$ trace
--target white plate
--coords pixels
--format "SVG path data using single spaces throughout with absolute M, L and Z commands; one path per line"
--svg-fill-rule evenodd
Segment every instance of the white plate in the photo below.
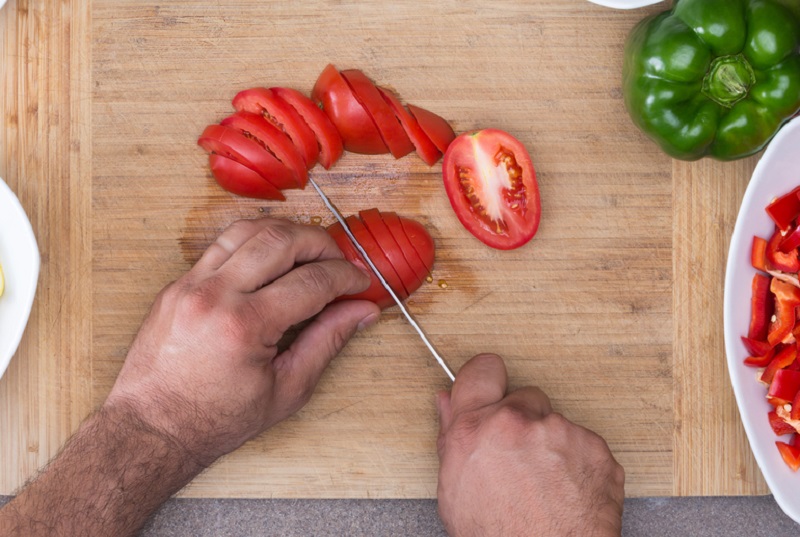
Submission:
M 0 258 L 5 278 L 5 292 L 0 298 L 0 378 L 17 349 L 29 317 L 36 290 L 40 265 L 40 258 L 36 241 L 29 220 L 15 195 L 1 178 L 0 181 Z
M 766 387 L 756 380 L 756 369 L 744 365 L 743 360 L 748 356 L 739 337 L 748 335 L 752 279 L 756 271 L 751 265 L 752 236 L 756 235 L 769 239 L 774 229 L 774 224 L 764 209 L 775 198 L 788 192 L 800 184 L 800 117 L 783 127 L 772 141 L 756 168 L 745 193 L 732 236 L 727 265 L 724 294 L 724 330 L 728 369 L 745 430 L 757 462 L 778 504 L 789 517 L 800 524 L 800 473 L 793 472 L 783 461 L 775 444 L 778 439 L 768 423 L 767 414 L 772 408 L 766 401 Z
M 619 9 L 634 9 L 659 3 L 662 0 L 589 0 L 590 2 L 604 6 Z

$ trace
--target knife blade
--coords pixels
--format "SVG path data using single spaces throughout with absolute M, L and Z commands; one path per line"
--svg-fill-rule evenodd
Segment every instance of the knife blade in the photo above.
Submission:
M 342 226 L 346 234 L 351 242 L 367 263 L 369 267 L 373 272 L 394 301 L 408 322 L 414 329 L 437 362 L 442 368 L 451 381 L 455 381 L 455 375 L 431 342 L 421 327 L 411 314 L 385 279 L 350 229 L 341 213 L 318 185 L 313 178 L 309 178 L 309 182 L 316 191 L 326 206 Z

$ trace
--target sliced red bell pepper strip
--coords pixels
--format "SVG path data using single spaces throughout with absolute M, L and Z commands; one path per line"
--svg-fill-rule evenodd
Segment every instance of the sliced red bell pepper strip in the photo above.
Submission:
M 775 411 L 771 411 L 768 413 L 768 417 L 770 425 L 777 436 L 782 436 L 788 434 L 795 433 L 795 429 L 790 425 L 783 420 Z
M 792 333 L 796 319 L 796 309 L 800 302 L 800 289 L 790 284 L 773 277 L 770 283 L 770 290 L 775 297 L 774 313 L 773 317 L 775 320 L 770 323 L 767 336 L 767 340 L 771 345 L 775 345 L 783 340 Z
M 766 239 L 754 235 L 751 254 L 751 263 L 754 268 L 765 272 L 767 271 L 766 260 L 766 253 L 767 243 Z
M 762 357 L 768 354 L 772 347 L 768 342 L 756 340 L 754 339 L 742 336 L 741 338 L 743 342 L 745 347 L 750 355 L 756 357 Z
M 785 463 L 795 472 L 800 468 L 800 447 L 788 444 L 781 441 L 776 441 L 776 445 Z
M 774 357 L 777 347 L 774 347 L 766 354 L 762 356 L 750 356 L 744 360 L 744 364 L 751 367 L 756 367 L 758 368 L 767 367 Z
M 766 251 L 766 265 L 768 269 L 774 269 L 789 273 L 797 273 L 800 269 L 800 258 L 796 249 L 786 253 L 782 252 L 779 247 L 783 237 L 780 230 L 776 229 L 767 244 Z
M 794 400 L 800 390 L 800 372 L 784 369 L 779 369 L 774 373 L 774 377 L 770 385 L 768 397 L 772 403 L 779 404 L 791 404 Z
M 762 274 L 756 274 L 752 282 L 751 313 L 751 319 L 748 334 L 749 339 L 764 341 L 767 337 L 769 324 L 774 311 L 774 300 L 770 291 L 770 278 Z
M 794 400 L 792 402 L 792 410 L 790 416 L 792 420 L 800 420 L 800 390 L 795 396 Z
M 790 445 L 800 448 L 800 434 L 796 433 L 792 438 Z
M 800 227 L 793 225 L 790 229 L 788 233 L 783 237 L 779 244 L 779 248 L 781 252 L 788 253 L 800 247 Z
M 766 211 L 780 229 L 784 230 L 788 229 L 800 213 L 800 186 L 774 201 L 766 207 Z

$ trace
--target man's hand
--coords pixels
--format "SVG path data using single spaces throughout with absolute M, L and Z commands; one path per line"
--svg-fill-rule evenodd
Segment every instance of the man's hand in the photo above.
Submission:
M 478 536 L 601 536 L 620 535 L 624 493 L 624 472 L 601 437 L 553 412 L 548 398 L 540 389 L 529 387 L 507 393 L 507 373 L 502 359 L 494 355 L 479 355 L 471 360 L 458 372 L 452 393 L 440 393 L 437 402 L 441 423 L 439 442 L 440 467 L 438 493 L 440 515 L 450 535 L 455 537 Z
M 130 350 L 122 370 L 105 405 L 132 409 L 141 420 L 175 440 L 196 460 L 204 466 L 297 411 L 308 401 L 324 369 L 358 329 L 372 323 L 380 316 L 378 307 L 367 301 L 349 301 L 328 305 L 337 296 L 364 291 L 370 278 L 345 259 L 331 237 L 320 227 L 295 225 L 281 220 L 236 221 L 211 245 L 192 270 L 161 292 Z M 278 343 L 289 328 L 318 314 L 285 351 L 279 352 Z

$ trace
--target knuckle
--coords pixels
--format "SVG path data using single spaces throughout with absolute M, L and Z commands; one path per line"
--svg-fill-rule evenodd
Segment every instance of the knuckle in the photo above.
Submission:
M 321 264 L 315 263 L 302 266 L 303 273 L 302 279 L 307 291 L 316 295 L 321 294 L 330 295 L 335 286 L 335 282 L 332 274 Z
M 278 221 L 262 229 L 255 237 L 270 250 L 287 250 L 291 248 L 294 242 L 294 233 L 291 227 L 287 222 Z
M 529 426 L 531 420 L 527 416 L 524 411 L 512 405 L 503 405 L 496 411 L 492 417 L 492 423 L 494 427 L 498 429 L 501 433 L 506 432 L 513 432 L 523 430 Z
M 180 296 L 181 308 L 190 318 L 194 318 L 211 314 L 217 308 L 219 301 L 219 293 L 214 285 L 207 282 L 203 282 L 195 285 L 175 286 L 175 293 Z

